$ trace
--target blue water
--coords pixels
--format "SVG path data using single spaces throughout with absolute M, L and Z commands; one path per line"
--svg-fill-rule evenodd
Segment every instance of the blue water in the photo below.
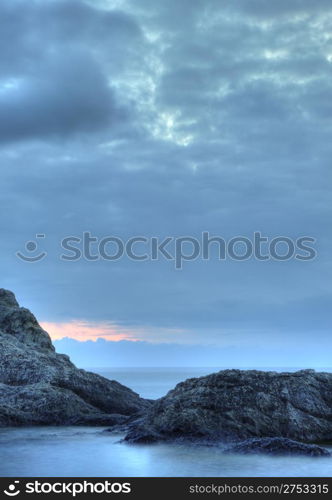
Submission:
M 37 428 L 20 428 L 0 429 L 0 476 L 73 477 L 107 477 L 142 476 L 229 477 L 275 476 L 286 477 L 301 476 L 332 477 L 332 458 L 288 457 L 273 457 L 258 455 L 226 455 L 218 448 L 162 444 L 136 446 L 120 443 L 121 436 L 111 435 L 101 428 L 81 427 L 41 427 Z M 211 373 L 213 369 L 195 368 L 187 369 L 119 369 L 102 371 L 103 375 L 118 380 L 132 388 L 145 397 L 154 398 L 164 394 L 178 382 L 186 378 Z
M 213 448 L 162 444 L 146 446 L 136 446 L 119 443 L 120 436 L 111 436 L 100 429 L 67 427 L 61 428 L 44 427 L 39 428 L 0 430 L 0 476 L 75 477 L 101 477 L 177 476 L 192 477 L 196 476 L 213 477 L 290 476 L 332 476 L 332 458 L 282 457 L 266 457 L 258 455 L 225 455 L 219 450 Z
M 91 368 L 89 370 L 100 374 L 107 378 L 116 380 L 126 386 L 129 387 L 139 394 L 141 397 L 149 399 L 157 399 L 163 396 L 170 390 L 174 388 L 176 384 L 189 378 L 207 375 L 219 370 L 219 368 L 204 368 L 200 367 L 186 368 L 166 368 L 121 368 L 105 369 Z

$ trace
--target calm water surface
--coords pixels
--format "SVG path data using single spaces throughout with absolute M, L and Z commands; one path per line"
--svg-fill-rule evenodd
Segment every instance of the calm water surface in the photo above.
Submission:
M 221 450 L 211 448 L 177 445 L 160 444 L 147 446 L 136 446 L 119 443 L 120 436 L 112 436 L 99 429 L 67 427 L 61 428 L 44 427 L 40 428 L 28 428 L 0 430 L 0 476 L 30 476 L 45 477 L 50 476 L 73 477 L 146 476 L 212 476 L 216 477 L 247 476 L 332 476 L 332 458 L 282 457 L 266 457 L 258 455 L 224 455 Z

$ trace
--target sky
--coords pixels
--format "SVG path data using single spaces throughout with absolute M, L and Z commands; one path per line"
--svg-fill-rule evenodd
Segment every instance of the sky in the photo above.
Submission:
M 0 114 L 1 286 L 13 290 L 21 304 L 31 309 L 55 340 L 66 336 L 79 340 L 142 341 L 148 343 L 215 346 L 243 354 L 253 350 L 276 357 L 286 348 L 296 357 L 300 345 L 307 363 L 314 349 L 315 359 L 331 348 L 331 231 L 332 5 L 329 0 L 229 1 L 213 0 L 30 0 L 2 0 L 0 7 Z M 258 231 L 270 238 L 309 236 L 316 239 L 317 256 L 313 261 L 202 260 L 186 261 L 181 271 L 164 258 L 157 261 L 61 260 L 61 240 L 88 232 L 100 239 L 112 235 L 126 240 L 135 236 L 164 238 L 186 236 L 199 238 L 203 231 L 229 239 L 240 235 L 250 237 Z M 32 264 L 17 257 L 17 251 L 30 256 L 47 251 L 46 257 Z M 39 244 L 35 252 L 25 249 L 27 241 Z

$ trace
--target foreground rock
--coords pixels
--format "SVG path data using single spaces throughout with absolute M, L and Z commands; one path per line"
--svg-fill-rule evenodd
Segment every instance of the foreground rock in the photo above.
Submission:
M 77 369 L 67 356 L 56 353 L 49 336 L 40 326 L 31 312 L 19 306 L 13 293 L 0 288 L 0 426 L 44 424 L 69 425 L 106 425 L 123 424 L 129 416 L 141 412 L 149 406 L 149 402 L 140 398 L 135 392 L 116 382 L 104 378 L 98 375 Z
M 296 441 L 285 438 L 252 438 L 233 445 L 226 449 L 225 452 L 230 453 L 255 454 L 286 455 L 297 455 L 317 457 L 331 456 L 329 451 L 319 446 L 301 443 Z
M 226 370 L 207 376 L 188 380 L 179 384 L 164 397 L 156 401 L 147 411 L 144 417 L 131 424 L 125 440 L 134 443 L 147 443 L 165 440 L 189 439 L 204 442 L 237 441 L 255 437 L 284 437 L 303 442 L 332 441 L 332 373 L 317 373 L 312 370 L 299 371 L 295 373 L 281 373 L 256 371 Z

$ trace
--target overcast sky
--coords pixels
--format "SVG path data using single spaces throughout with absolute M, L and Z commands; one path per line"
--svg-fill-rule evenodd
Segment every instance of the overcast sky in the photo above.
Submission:
M 330 0 L 234 0 L 230 1 L 212 0 L 36 0 L 32 1 L 1 0 L 0 13 L 1 285 L 14 291 L 21 303 L 31 309 L 55 337 L 72 336 L 79 338 L 138 339 L 155 342 L 201 343 L 234 346 L 293 347 L 297 345 L 331 347 L 331 251 L 332 5 Z M 181 272 L 170 262 L 94 261 L 64 262 L 59 259 L 61 238 L 72 235 L 80 237 L 85 230 L 97 236 L 198 236 L 205 231 L 228 238 L 260 231 L 271 238 L 282 234 L 294 238 L 306 235 L 317 238 L 318 257 L 312 262 L 200 261 L 186 262 Z M 46 258 L 33 264 L 19 260 L 14 254 L 42 232 L 47 238 L 38 240 L 39 250 L 49 252 Z

